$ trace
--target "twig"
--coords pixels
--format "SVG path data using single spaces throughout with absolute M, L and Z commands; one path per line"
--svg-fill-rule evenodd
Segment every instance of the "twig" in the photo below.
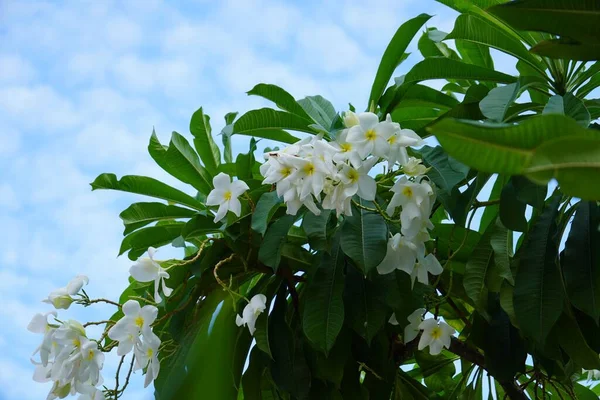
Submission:
M 496 205 L 500 204 L 500 199 L 496 199 L 487 201 L 482 201 L 474 200 L 471 209 L 477 209 L 475 208 L 485 207 L 489 206 Z
M 84 305 L 87 306 L 88 306 L 95 303 L 105 303 L 113 305 L 120 308 L 121 306 L 122 305 L 118 303 L 107 299 L 102 298 L 98 298 L 100 299 L 86 300 Z
M 82 325 L 85 328 L 92 325 L 113 324 L 117 323 L 116 322 L 111 320 L 103 320 L 105 321 L 100 321 L 88 322 Z
M 120 391 L 120 393 L 116 394 L 116 398 L 120 397 L 120 395 L 122 395 L 126 389 L 129 383 L 131 374 L 132 374 L 135 359 L 135 355 L 132 355 L 132 357 L 128 373 L 127 374 L 124 386 L 123 387 Z
M 124 360 L 126 356 L 124 356 L 126 355 L 122 356 L 118 365 L 117 372 L 116 370 L 116 375 L 115 380 L 116 378 L 115 388 L 113 393 L 116 399 L 118 398 L 119 378 L 121 368 L 123 364 Z

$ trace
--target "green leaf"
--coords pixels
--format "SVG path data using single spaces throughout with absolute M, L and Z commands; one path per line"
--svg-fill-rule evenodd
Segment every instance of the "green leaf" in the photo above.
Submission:
M 236 158 L 236 174 L 239 179 L 248 182 L 253 179 L 253 171 L 256 164 L 254 153 L 256 150 L 256 141 L 253 136 L 250 141 L 248 153 L 240 153 Z
M 553 197 L 551 201 L 532 227 L 526 240 L 521 249 L 521 257 L 515 281 L 514 298 L 514 308 L 520 328 L 526 335 L 540 343 L 544 342 L 550 331 L 562 313 L 564 297 L 560 273 L 557 264 L 558 247 L 557 236 L 557 224 L 556 220 L 561 197 L 560 193 Z
M 154 222 L 164 220 L 168 220 L 182 218 L 189 218 L 195 215 L 195 211 L 189 209 L 171 205 L 166 205 L 162 203 L 151 202 L 132 203 L 129 207 L 119 214 L 119 216 L 122 220 L 125 227 L 124 236 L 135 230 Z
M 495 224 L 495 228 L 491 231 L 490 244 L 494 251 L 494 264 L 492 268 L 492 273 L 506 280 L 512 285 L 514 285 L 514 280 L 511 269 L 511 259 L 513 255 L 513 232 L 506 229 L 498 219 Z M 494 292 L 500 292 L 500 285 L 493 288 L 488 279 L 488 287 Z
M 494 69 L 494 65 L 492 57 L 491 58 L 489 47 L 473 42 L 461 40 L 456 40 L 455 42 L 457 49 L 465 62 L 483 67 L 490 69 Z
M 224 118 L 226 125 L 221 131 L 222 141 L 224 148 L 224 159 L 225 163 L 230 164 L 233 162 L 232 152 L 231 145 L 231 137 L 233 129 L 233 122 L 237 116 L 239 112 L 231 112 L 226 114 Z M 219 168 L 219 172 L 222 172 L 223 163 Z
M 118 181 L 115 174 L 104 173 L 98 176 L 91 184 L 92 190 L 105 189 L 122 191 L 132 193 L 145 195 L 165 200 L 187 206 L 197 210 L 205 209 L 204 205 L 192 197 L 172 187 L 152 178 L 132 175 L 124 176 Z
M 292 215 L 286 215 L 278 220 L 269 227 L 260 246 L 258 258 L 261 262 L 277 271 L 281 258 L 282 247 L 286 241 L 288 232 L 295 221 L 296 217 Z
M 529 64 L 534 68 L 538 68 L 536 58 L 530 54 L 522 43 L 496 24 L 487 20 L 480 16 L 472 14 L 461 14 L 456 20 L 453 31 L 446 37 L 446 40 L 453 39 L 457 40 L 457 47 L 459 41 L 463 40 L 482 45 L 488 46 L 513 56 Z M 493 65 L 487 67 L 493 69 Z
M 330 227 L 329 221 L 332 214 L 332 210 L 323 210 L 319 216 L 312 213 L 306 213 L 303 218 L 302 223 L 302 227 L 308 238 L 311 248 L 317 250 L 325 250 L 329 249 L 328 243 L 329 239 L 328 231 Z M 333 218 L 335 219 L 334 223 L 337 223 L 337 218 Z
M 214 222 L 212 216 L 210 217 L 202 214 L 198 214 L 188 221 L 185 226 L 182 232 L 182 236 L 186 239 L 197 237 L 201 237 L 207 234 L 220 232 L 220 225 Z
M 499 212 L 499 205 L 495 204 L 485 206 L 482 218 L 481 216 L 479 231 L 484 232 L 492 221 L 495 220 Z M 495 200 L 500 198 L 501 193 L 504 186 L 508 181 L 509 177 L 504 175 L 498 175 L 495 180 L 494 185 L 490 194 L 489 199 Z
M 402 101 L 397 107 L 404 107 L 427 106 L 436 108 L 449 109 L 454 107 L 459 104 L 458 100 L 439 91 L 424 85 L 416 84 L 410 87 L 403 96 Z
M 260 96 L 273 102 L 281 109 L 304 118 L 310 121 L 310 116 L 305 111 L 296 101 L 292 95 L 280 87 L 272 84 L 259 83 L 255 87 L 246 93 L 249 95 L 255 95 Z
M 299 139 L 289 134 L 284 129 L 313 133 L 315 132 L 309 127 L 310 122 L 300 116 L 283 111 L 279 111 L 268 108 L 249 111 L 240 117 L 233 125 L 233 134 L 239 134 L 263 138 L 288 143 L 296 143 Z
M 551 97 L 548 102 L 543 111 L 544 114 L 558 114 L 565 115 L 572 118 L 585 128 L 587 128 L 591 119 L 590 114 L 583 102 L 571 93 L 568 93 L 563 96 L 557 95 Z
M 519 95 L 520 86 L 518 82 L 511 84 L 494 88 L 493 88 L 484 99 L 480 102 L 479 106 L 482 113 L 484 115 L 488 118 L 500 122 L 502 122 L 509 108 Z
M 428 350 L 415 352 L 415 359 L 423 375 L 425 383 L 428 388 L 436 392 L 440 392 L 452 384 L 452 378 L 456 372 L 454 362 L 460 358 L 456 356 L 448 357 L 444 353 L 434 356 L 429 354 Z
M 332 126 L 337 114 L 334 107 L 328 100 L 319 95 L 314 96 L 308 96 L 298 101 L 298 103 L 310 117 L 320 125 L 324 130 L 328 131 Z
M 149 247 L 153 247 L 157 248 L 170 243 L 181 234 L 185 223 L 180 222 L 176 223 L 166 224 L 143 228 L 133 232 L 124 238 L 119 251 L 119 256 L 129 250 L 128 257 L 134 261 L 141 255 L 147 251 Z
M 343 301 L 344 281 L 343 271 L 345 267 L 344 255 L 340 248 L 339 243 L 334 243 L 331 254 L 325 253 L 321 262 L 314 275 L 308 283 L 304 293 L 303 327 L 306 337 L 327 355 L 331 349 L 342 328 L 344 320 L 344 305 Z
M 366 275 L 374 268 L 381 263 L 386 254 L 388 237 L 387 226 L 384 219 L 380 214 L 364 210 L 353 205 L 352 216 L 347 216 L 341 229 L 341 247 L 344 252 L 356 265 L 362 272 Z M 356 201 L 360 204 L 367 207 L 373 208 L 373 204 L 356 197 Z
M 417 133 L 444 114 L 444 111 L 437 108 L 425 107 L 407 107 L 397 107 L 391 114 L 393 121 L 399 123 L 403 129 L 410 129 L 417 132 Z
M 251 226 L 253 230 L 264 236 L 269 222 L 281 204 L 282 202 L 276 191 L 264 193 L 257 203 L 253 214 L 252 215 L 252 221 Z
M 472 80 L 505 83 L 510 83 L 515 82 L 517 78 L 494 70 L 443 57 L 432 57 L 424 60 L 416 64 L 405 77 L 404 84 L 434 79 L 468 79 Z
M 212 176 L 217 174 L 217 169 L 221 162 L 221 156 L 220 151 L 212 136 L 209 116 L 204 114 L 202 107 L 193 114 L 190 123 L 190 131 L 194 137 L 194 145 L 207 170 L 208 170 Z
M 198 156 L 185 138 L 176 132 L 172 133 L 171 141 L 169 147 L 164 147 L 153 132 L 148 146 L 148 150 L 151 156 L 159 166 L 171 175 L 180 180 L 191 185 L 201 193 L 207 195 L 210 191 L 212 187 L 212 177 L 200 163 Z
M 447 35 L 447 33 L 440 31 L 435 28 L 428 28 L 423 33 L 418 42 L 418 48 L 424 58 L 440 56 L 457 59 L 459 58 L 455 51 L 451 49 L 444 43 L 442 41 Z
M 600 4 L 593 0 L 520 0 L 492 7 L 487 11 L 501 18 L 515 28 L 522 30 L 545 32 L 567 37 L 584 42 L 600 42 L 600 27 L 598 23 L 600 19 Z
M 533 53 L 542 56 L 555 59 L 561 59 L 585 61 L 600 60 L 600 45 L 596 43 L 582 43 L 565 38 L 560 39 L 554 39 L 540 42 L 530 50 Z
M 565 280 L 568 297 L 574 306 L 590 316 L 597 322 L 600 317 L 600 250 L 598 246 L 600 242 L 600 233 L 598 229 L 600 225 L 600 207 L 594 202 L 581 201 L 579 204 L 573 220 L 570 231 L 561 260 L 561 265 Z
M 391 78 L 393 73 L 403 58 L 406 49 L 419 29 L 432 17 L 426 14 L 422 14 L 409 20 L 399 27 L 385 50 L 378 68 L 370 93 L 368 105 L 373 103 L 377 104 L 386 87 Z
M 584 337 L 575 319 L 567 315 L 567 313 L 563 313 L 557 323 L 555 329 L 558 336 L 559 344 L 574 362 L 579 366 L 586 369 L 600 369 L 600 359 L 597 352 L 591 349 Z
M 501 193 L 499 209 L 499 215 L 503 225 L 507 227 L 508 229 L 519 232 L 526 232 L 528 227 L 526 216 L 525 218 L 526 203 L 520 200 L 512 179 L 504 186 Z
M 577 147 L 579 138 L 588 138 L 591 145 L 599 136 L 597 132 L 584 129 L 570 118 L 557 115 L 534 116 L 518 125 L 495 124 L 453 120 L 448 118 L 442 120 L 427 129 L 435 135 L 446 152 L 460 161 L 483 172 L 495 172 L 516 175 L 528 173 L 530 168 L 532 175 L 536 172 L 546 172 L 537 176 L 537 180 L 550 179 L 553 174 L 548 172 L 553 166 L 552 162 L 544 157 L 556 158 L 567 157 L 577 153 L 575 149 L 555 154 L 555 148 L 541 148 L 558 142 L 554 139 L 578 139 L 566 145 Z M 594 156 L 593 150 L 588 150 L 587 161 L 593 162 Z M 536 153 L 540 153 L 538 158 L 534 159 Z

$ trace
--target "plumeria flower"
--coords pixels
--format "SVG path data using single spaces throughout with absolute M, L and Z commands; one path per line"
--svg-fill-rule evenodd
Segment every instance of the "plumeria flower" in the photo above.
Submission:
M 359 117 L 353 112 L 352 111 L 348 111 L 344 113 L 343 121 L 346 128 L 350 128 L 356 125 L 359 125 L 360 123 Z
M 428 273 L 436 276 L 441 274 L 443 272 L 443 268 L 437 259 L 433 254 L 429 254 L 425 257 L 419 257 L 419 259 L 410 272 L 404 268 L 403 270 L 411 275 L 412 286 L 414 286 L 415 279 L 422 283 L 428 286 L 429 282 Z
M 80 367 L 79 378 L 82 381 L 88 381 L 95 385 L 100 381 L 100 372 L 103 366 L 105 357 L 103 352 L 98 347 L 98 343 L 86 339 L 81 346 L 82 363 Z
M 83 389 L 86 391 L 78 397 L 78 400 L 106 400 L 106 398 L 102 390 L 101 390 L 96 387 L 89 385 L 90 389 Z
M 336 210 L 336 215 L 339 216 L 343 214 L 348 216 L 352 216 L 351 200 L 356 188 L 348 187 L 339 182 L 337 185 L 326 185 L 324 192 L 326 195 L 322 203 L 323 208 L 329 210 Z
M 261 165 L 260 170 L 261 173 L 265 178 L 262 183 L 265 184 L 277 184 L 277 194 L 281 197 L 292 186 L 293 182 L 289 177 L 297 170 L 289 161 L 292 157 L 285 154 L 282 154 L 277 156 L 271 157 L 265 163 Z
M 337 153 L 333 154 L 333 161 L 337 163 L 344 163 L 348 162 L 355 168 L 359 168 L 362 163 L 362 158 L 356 150 L 356 148 L 353 143 L 348 142 L 347 138 L 349 130 L 346 129 L 339 134 L 336 138 L 336 142 L 332 142 L 332 146 L 337 149 Z
M 388 205 L 387 210 L 388 215 L 392 215 L 398 206 L 404 206 L 410 203 L 415 203 L 419 208 L 426 201 L 429 203 L 430 196 L 434 195 L 433 189 L 427 181 L 417 182 L 410 181 L 407 177 L 403 176 L 390 189 L 394 194 Z
M 218 210 L 213 221 L 217 222 L 223 219 L 226 215 L 228 211 L 232 211 L 238 218 L 241 214 L 241 204 L 238 198 L 249 189 L 248 185 L 244 182 L 239 180 L 232 182 L 230 176 L 221 172 L 213 178 L 213 184 L 215 188 L 209 194 L 206 201 L 206 205 L 211 206 L 219 206 Z
M 265 311 L 267 299 L 265 295 L 261 294 L 257 294 L 251 298 L 249 303 L 245 307 L 242 313 L 242 316 L 236 315 L 236 326 L 247 326 L 251 335 L 253 335 L 256 329 L 255 326 L 256 321 L 260 314 Z
M 423 175 L 428 172 L 430 168 L 425 167 L 422 163 L 422 160 L 414 157 L 409 157 L 407 162 L 402 164 L 402 170 L 405 175 L 415 177 Z
M 399 233 L 397 233 L 388 240 L 387 250 L 386 255 L 382 261 L 377 267 L 378 274 L 387 274 L 392 272 L 397 269 L 405 271 L 412 271 L 414 267 L 419 252 L 424 250 L 424 245 L 421 243 L 415 243 L 404 237 Z
M 370 154 L 380 157 L 387 157 L 390 150 L 390 145 L 388 141 L 389 137 L 393 134 L 396 129 L 390 121 L 379 122 L 378 118 L 376 114 L 367 112 L 358 114 L 360 123 L 350 128 L 348 133 L 347 140 L 355 146 L 358 153 L 362 158 L 366 158 Z
M 322 193 L 326 178 L 330 173 L 327 163 L 318 157 L 304 158 L 296 157 L 289 160 L 296 167 L 296 171 L 290 176 L 290 180 L 297 182 L 300 189 L 299 196 L 301 201 L 302 201 L 312 194 L 317 197 Z
M 410 146 L 415 146 L 421 144 L 422 140 L 415 132 L 409 129 L 400 129 L 400 125 L 392 122 L 389 113 L 386 120 L 386 121 L 395 127 L 394 133 L 388 138 L 388 142 L 390 145 L 390 151 L 387 158 L 388 162 L 388 168 L 391 169 L 397 162 L 403 165 L 409 161 L 408 154 L 406 148 Z
M 147 338 L 142 342 L 136 344 L 134 353 L 136 357 L 136 370 L 146 368 L 146 371 L 144 387 L 146 387 L 154 380 L 158 377 L 160 370 L 160 363 L 158 359 L 158 350 L 161 342 L 157 336 L 153 335 L 153 338 Z
M 27 328 L 30 332 L 42 334 L 44 335 L 41 345 L 35 350 L 34 355 L 38 352 L 40 353 L 40 358 L 44 367 L 48 365 L 49 358 L 57 347 L 53 345 L 56 328 L 49 324 L 47 320 L 48 315 L 53 315 L 56 319 L 57 314 L 54 310 L 45 314 L 37 313 L 32 319 Z
M 128 354 L 140 340 L 140 333 L 146 338 L 154 339 L 155 335 L 151 329 L 151 324 L 155 321 L 158 314 L 158 309 L 154 306 L 148 305 L 141 307 L 137 301 L 129 300 L 123 304 L 122 309 L 124 316 L 108 331 L 108 337 L 119 342 L 117 353 L 120 356 Z
M 150 247 L 148 249 L 148 257 L 140 258 L 135 264 L 130 267 L 129 273 L 137 282 L 150 282 L 154 281 L 154 298 L 157 303 L 162 302 L 159 293 L 160 286 L 162 285 L 163 294 L 167 297 L 171 295 L 172 289 L 166 286 L 165 280 L 170 278 L 169 274 L 158 262 L 153 259 L 156 252 L 156 248 Z
M 43 302 L 51 304 L 57 309 L 68 309 L 74 300 L 72 296 L 76 295 L 89 280 L 87 276 L 83 275 L 78 275 L 69 282 L 67 286 L 53 291 L 49 294 L 48 298 L 43 300 Z
M 420 331 L 420 325 L 423 320 L 423 316 L 426 311 L 424 308 L 417 309 L 407 317 L 409 324 L 405 327 L 404 332 L 404 343 L 408 343 L 414 340 L 418 335 Z
M 346 164 L 342 165 L 342 169 L 339 174 L 339 178 L 346 188 L 346 193 L 351 196 L 356 194 L 364 200 L 371 201 L 375 199 L 377 188 L 376 182 L 372 177 L 368 175 L 372 167 L 377 163 L 378 159 L 376 157 L 372 157 L 365 161 L 362 166 L 356 169 Z
M 443 348 L 450 348 L 451 338 L 456 331 L 446 323 L 432 318 L 424 321 L 418 326 L 423 331 L 417 349 L 422 350 L 429 345 L 430 355 L 436 355 L 440 354 Z
M 404 236 L 415 239 L 420 238 L 429 238 L 427 231 L 429 229 L 433 229 L 433 225 L 429 219 L 429 215 L 431 207 L 431 204 L 428 200 L 425 204 L 424 202 L 421 207 L 414 203 L 409 203 L 403 206 L 400 217 L 401 225 L 401 231 Z
M 316 205 L 312 196 L 307 196 L 304 200 L 300 200 L 299 193 L 299 188 L 295 186 L 286 191 L 283 196 L 284 201 L 287 207 L 286 213 L 290 215 L 296 215 L 298 211 L 303 205 L 307 207 L 312 213 L 316 215 L 320 215 L 321 211 Z

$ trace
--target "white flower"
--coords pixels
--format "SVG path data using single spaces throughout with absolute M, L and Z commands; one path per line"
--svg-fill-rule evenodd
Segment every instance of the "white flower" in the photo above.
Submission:
M 387 157 L 390 149 L 390 145 L 388 141 L 389 137 L 393 134 L 396 129 L 390 121 L 379 122 L 377 115 L 373 113 L 362 113 L 357 115 L 361 123 L 350 128 L 347 138 L 348 142 L 356 146 L 359 155 L 364 158 L 371 154 L 380 157 Z
M 420 324 L 419 327 L 423 331 L 417 349 L 422 350 L 429 345 L 430 353 L 432 355 L 436 355 L 440 354 L 443 348 L 450 348 L 451 338 L 455 332 L 455 330 L 443 321 L 438 322 L 436 319 L 427 319 Z
M 108 337 L 119 342 L 117 353 L 120 356 L 128 354 L 136 344 L 140 342 L 139 336 L 141 332 L 144 337 L 153 339 L 155 336 L 151 329 L 151 324 L 155 321 L 158 314 L 158 309 L 150 304 L 140 308 L 138 301 L 130 300 L 123 304 L 122 308 L 124 315 L 109 331 Z
M 425 202 L 428 207 L 430 198 L 433 194 L 433 188 L 425 180 L 419 183 L 408 180 L 409 179 L 403 175 L 390 189 L 394 194 L 386 210 L 388 214 L 392 216 L 397 206 L 404 206 L 410 203 L 414 203 L 420 208 Z
M 412 341 L 417 337 L 420 330 L 419 327 L 423 320 L 423 316 L 426 311 L 424 308 L 419 308 L 414 311 L 411 315 L 407 317 L 409 324 L 405 327 L 404 332 L 404 344 Z
M 352 197 L 356 192 L 356 188 L 344 186 L 341 182 L 335 185 L 331 184 L 324 189 L 326 195 L 322 203 L 323 208 L 329 210 L 336 210 L 337 217 L 343 214 L 348 216 L 352 215 L 351 201 Z
M 51 311 L 46 314 L 36 313 L 29 324 L 28 324 L 27 328 L 30 332 L 35 333 L 46 334 L 53 327 L 48 323 L 47 319 L 48 315 L 53 315 L 56 319 L 57 315 L 56 311 Z
M 331 171 L 327 164 L 327 162 L 318 157 L 304 158 L 297 157 L 289 159 L 296 169 L 294 173 L 289 178 L 299 186 L 299 197 L 301 201 L 303 201 L 312 194 L 317 198 L 321 193 L 324 186 L 326 177 L 330 175 Z
M 377 188 L 376 182 L 372 177 L 368 175 L 372 167 L 376 164 L 378 160 L 376 157 L 372 157 L 364 162 L 362 166 L 356 169 L 344 163 L 338 176 L 341 181 L 346 187 L 346 193 L 350 196 L 356 194 L 364 200 L 371 201 L 375 199 Z
M 388 321 L 391 325 L 395 325 L 393 326 L 399 325 L 399 321 L 398 323 L 395 313 L 393 313 Z
M 402 165 L 402 170 L 405 175 L 417 177 L 426 174 L 429 169 L 422 164 L 422 160 L 414 157 L 409 157 L 408 161 Z
M 161 298 L 159 294 L 159 289 L 162 284 L 163 294 L 167 297 L 171 295 L 172 289 L 167 287 L 165 281 L 166 279 L 171 278 L 169 274 L 159 263 L 154 260 L 154 255 L 157 250 L 151 246 L 148 250 L 148 257 L 140 258 L 137 263 L 130 267 L 129 273 L 137 282 L 149 282 L 154 281 L 154 298 L 157 303 L 161 302 Z
M 57 309 L 68 309 L 74 300 L 72 296 L 76 295 L 89 280 L 87 276 L 83 275 L 78 275 L 69 282 L 67 286 L 53 291 L 49 294 L 48 298 L 43 300 L 43 302 L 51 304 Z
M 278 196 L 282 196 L 291 186 L 293 182 L 289 177 L 297 170 L 289 161 L 292 157 L 285 154 L 271 156 L 265 163 L 261 165 L 260 170 L 261 173 L 265 178 L 262 183 L 265 184 L 277 184 L 277 192 Z
M 136 370 L 139 369 L 147 368 L 146 371 L 144 387 L 146 387 L 154 380 L 158 377 L 160 370 L 160 363 L 158 359 L 158 351 L 161 341 L 155 334 L 151 337 L 145 338 L 144 342 L 140 342 L 136 344 L 134 353 L 136 357 Z
M 387 251 L 385 256 L 381 263 L 377 267 L 378 274 L 387 274 L 392 272 L 397 269 L 405 271 L 411 271 L 413 269 L 419 252 L 424 251 L 424 247 L 422 243 L 416 243 L 404 237 L 399 232 L 388 240 Z
M 387 123 L 393 124 L 395 129 L 392 135 L 388 139 L 390 146 L 390 151 L 387 158 L 388 162 L 388 168 L 392 168 L 395 163 L 398 162 L 403 165 L 409 161 L 408 154 L 406 148 L 412 146 L 419 145 L 423 140 L 413 131 L 409 129 L 400 129 L 400 125 L 392 122 L 389 113 L 386 120 Z
M 45 314 L 37 313 L 32 319 L 27 328 L 31 332 L 45 335 L 44 336 L 42 343 L 35 351 L 33 354 L 39 353 L 43 368 L 47 366 L 50 357 L 56 349 L 56 346 L 53 346 L 54 339 L 54 335 L 56 328 L 49 324 L 47 320 L 48 315 L 53 315 L 56 319 L 57 314 L 54 310 Z
M 428 202 L 419 207 L 414 203 L 409 203 L 403 206 L 400 217 L 401 223 L 401 233 L 407 237 L 416 239 L 419 238 L 425 240 L 429 240 L 429 235 L 427 231 L 429 229 L 433 229 L 434 226 L 429 219 L 430 207 L 430 203 Z
M 588 381 L 595 380 L 599 380 L 600 378 L 600 371 L 598 370 L 589 370 L 583 369 L 582 372 L 584 375 L 587 371 L 587 379 Z
M 253 335 L 256 329 L 255 324 L 258 317 L 266 308 L 266 304 L 267 300 L 266 296 L 262 294 L 258 294 L 253 296 L 249 303 L 245 307 L 242 313 L 242 316 L 236 315 L 236 322 L 237 326 L 241 326 L 246 325 L 248 328 L 251 335 Z
M 337 163 L 342 163 L 349 162 L 353 167 L 357 168 L 361 166 L 362 162 L 362 157 L 358 153 L 355 146 L 347 140 L 349 130 L 347 129 L 341 132 L 336 138 L 336 142 L 332 142 L 332 146 L 337 149 L 337 153 L 333 154 L 333 161 Z
M 82 362 L 80 366 L 80 370 L 78 374 L 78 380 L 85 382 L 89 381 L 92 385 L 96 385 L 101 380 L 100 373 L 105 359 L 103 352 L 98 348 L 98 344 L 96 342 L 85 339 L 81 347 Z
M 415 279 L 422 283 L 428 286 L 429 282 L 428 275 L 429 273 L 436 276 L 443 272 L 443 268 L 437 259 L 433 254 L 429 254 L 425 257 L 419 256 L 419 259 L 410 272 L 406 269 L 402 269 L 406 272 L 411 275 L 412 286 L 414 286 Z
M 343 122 L 344 120 L 344 125 L 348 128 L 350 128 L 361 123 L 358 117 L 355 113 L 351 111 L 348 111 L 344 113 Z
M 106 398 L 102 390 L 90 385 L 90 389 L 87 389 L 82 395 L 81 393 L 77 400 L 106 400 Z
M 215 188 L 209 194 L 206 201 L 206 205 L 211 206 L 219 206 L 218 210 L 214 219 L 215 222 L 222 220 L 226 215 L 228 211 L 232 211 L 238 218 L 241 214 L 241 204 L 238 198 L 240 196 L 249 189 L 248 185 L 244 182 L 239 180 L 232 182 L 230 176 L 224 173 L 220 173 L 213 178 L 213 184 Z
M 298 211 L 303 205 L 307 207 L 312 213 L 319 216 L 321 212 L 316 205 L 312 196 L 307 196 L 304 200 L 300 200 L 299 193 L 299 188 L 293 185 L 288 191 L 283 194 L 283 199 L 287 206 L 286 213 L 290 215 L 296 215 Z

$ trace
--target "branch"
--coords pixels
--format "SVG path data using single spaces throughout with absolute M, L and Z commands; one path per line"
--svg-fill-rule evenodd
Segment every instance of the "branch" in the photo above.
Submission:
M 469 347 L 463 342 L 453 337 L 450 346 L 449 351 L 472 363 L 477 365 L 481 368 L 485 369 L 485 359 L 483 355 L 477 351 Z M 505 392 L 511 399 L 518 400 L 528 400 L 528 398 L 525 394 L 522 389 L 517 386 L 514 381 L 506 381 L 495 378 L 503 388 Z

